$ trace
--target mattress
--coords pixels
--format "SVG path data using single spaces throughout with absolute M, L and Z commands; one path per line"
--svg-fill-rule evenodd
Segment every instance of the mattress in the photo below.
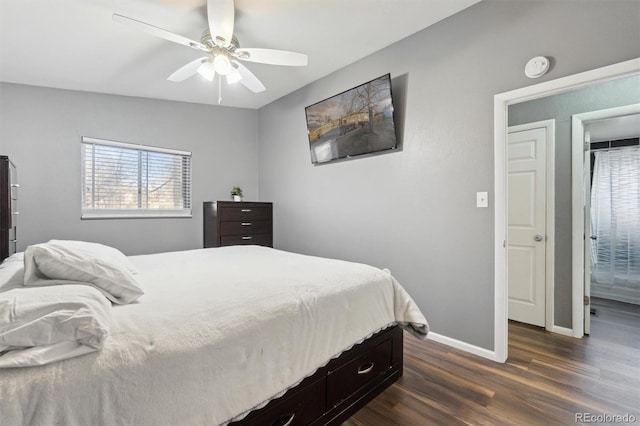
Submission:
M 416 336 L 425 337 L 428 325 L 419 309 L 389 272 L 367 265 L 290 253 L 260 246 L 234 246 L 128 257 L 140 272 L 136 277 L 145 292 L 137 303 L 114 306 L 110 335 L 101 351 L 42 366 L 0 370 L 0 424 L 130 425 L 223 424 L 243 417 L 251 410 L 262 406 L 295 385 L 336 356 L 380 330 L 396 323 L 402 324 Z

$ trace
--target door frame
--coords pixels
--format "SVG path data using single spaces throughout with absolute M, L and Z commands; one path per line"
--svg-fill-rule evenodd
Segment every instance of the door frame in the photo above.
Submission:
M 586 173 L 590 172 L 590 163 L 585 166 L 584 153 L 586 152 L 584 139 L 585 135 L 585 127 L 590 121 L 640 113 L 640 103 L 577 114 L 572 116 L 572 314 L 573 336 L 579 338 L 584 336 L 585 330 L 584 326 L 586 316 L 584 299 L 585 293 L 585 286 L 590 286 L 590 282 L 586 274 L 586 269 L 584 253 L 588 246 L 585 242 L 590 238 L 589 231 L 586 226 L 588 218 L 590 218 L 590 212 L 582 208 L 586 203 L 584 178 Z
M 545 128 L 546 146 L 545 171 L 545 189 L 546 193 L 545 202 L 545 314 L 545 329 L 551 332 L 554 322 L 554 289 L 555 265 L 554 261 L 555 257 L 555 119 L 527 123 L 508 127 L 507 131 L 507 135 L 514 132 L 523 131 L 541 128 Z M 507 281 L 507 297 L 508 295 L 508 283 Z M 508 155 L 505 160 L 508 161 Z
M 593 83 L 629 76 L 640 72 L 640 57 L 630 60 L 584 72 L 494 95 L 494 228 L 495 232 L 494 243 L 494 359 L 498 362 L 505 362 L 508 354 L 508 302 L 506 280 L 507 282 L 506 217 L 506 154 L 507 114 L 509 105 L 555 94 L 586 86 Z

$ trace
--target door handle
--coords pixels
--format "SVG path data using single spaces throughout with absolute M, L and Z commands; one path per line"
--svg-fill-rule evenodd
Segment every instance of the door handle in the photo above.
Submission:
M 534 240 L 538 242 L 544 240 L 544 236 L 539 234 L 538 234 L 534 236 Z
M 597 236 L 592 236 L 594 235 L 590 236 L 590 239 L 593 240 L 597 240 Z

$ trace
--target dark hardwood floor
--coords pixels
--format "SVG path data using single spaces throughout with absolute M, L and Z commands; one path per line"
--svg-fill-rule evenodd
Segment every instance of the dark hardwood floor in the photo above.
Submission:
M 542 329 L 514 322 L 509 323 L 509 358 L 505 364 L 496 363 L 432 341 L 423 342 L 405 334 L 405 359 L 404 376 L 346 422 L 344 426 L 483 425 L 567 425 L 590 422 L 576 420 L 576 413 L 588 413 L 592 415 L 635 415 L 635 423 L 640 425 L 640 306 L 598 299 L 592 302 L 597 314 L 591 316 L 591 336 L 579 339 L 549 333 Z

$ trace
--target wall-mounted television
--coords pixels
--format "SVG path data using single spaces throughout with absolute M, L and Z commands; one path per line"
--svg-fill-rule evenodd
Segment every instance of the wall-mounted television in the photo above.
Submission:
M 316 165 L 344 159 L 396 149 L 397 145 L 392 100 L 390 75 L 387 74 L 305 108 L 308 133 L 312 164 Z

